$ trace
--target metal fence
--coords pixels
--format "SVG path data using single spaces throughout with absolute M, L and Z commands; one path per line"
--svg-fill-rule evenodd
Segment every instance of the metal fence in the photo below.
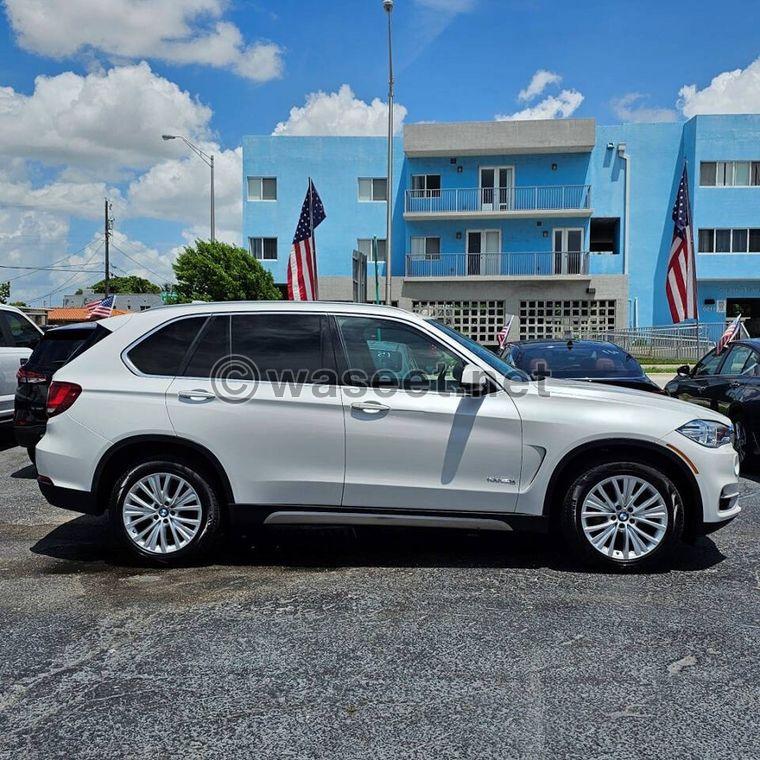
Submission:
M 609 341 L 616 344 L 637 358 L 654 361 L 673 361 L 696 362 L 713 348 L 726 328 L 724 323 L 710 323 L 697 326 L 693 324 L 631 328 L 600 332 L 596 331 L 583 332 L 574 337 Z M 741 337 L 748 337 L 747 331 L 742 323 Z
M 567 252 L 545 252 L 466 253 L 446 253 L 435 255 L 406 255 L 406 277 L 453 277 L 476 276 L 531 276 L 572 274 L 579 275 L 587 275 L 589 267 L 589 251 Z

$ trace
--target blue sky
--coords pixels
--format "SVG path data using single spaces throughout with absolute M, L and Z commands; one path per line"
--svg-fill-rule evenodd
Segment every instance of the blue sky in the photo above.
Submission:
M 385 19 L 380 0 L 336 0 L 321 3 L 287 0 L 2 0 L 0 25 L 0 266 L 69 266 L 73 272 L 0 269 L 0 279 L 12 278 L 12 299 L 60 301 L 61 294 L 98 278 L 78 270 L 100 267 L 103 195 L 114 199 L 116 272 L 137 272 L 156 280 L 170 280 L 170 262 L 182 244 L 207 233 L 207 169 L 177 143 L 162 143 L 162 131 L 182 132 L 218 156 L 219 235 L 239 243 L 240 215 L 240 141 L 245 133 L 326 134 L 382 134 L 386 85 Z M 699 112 L 760 112 L 760 4 L 741 2 L 559 2 L 543 0 L 395 0 L 394 31 L 398 113 L 408 121 L 591 116 L 604 123 L 682 119 Z

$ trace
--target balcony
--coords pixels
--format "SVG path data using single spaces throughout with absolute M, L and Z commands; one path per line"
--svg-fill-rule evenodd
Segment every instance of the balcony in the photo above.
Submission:
M 524 218 L 538 215 L 560 217 L 591 216 L 591 185 L 555 185 L 550 186 L 530 186 L 491 188 L 466 188 L 431 190 L 406 190 L 405 195 L 404 217 L 410 220 L 460 218 Z
M 540 252 L 466 253 L 445 253 L 435 257 L 431 256 L 407 254 L 405 261 L 405 277 L 410 278 L 463 278 L 482 277 L 486 278 L 581 277 L 604 274 L 622 274 L 622 257 L 609 252 L 559 252 L 544 251 Z

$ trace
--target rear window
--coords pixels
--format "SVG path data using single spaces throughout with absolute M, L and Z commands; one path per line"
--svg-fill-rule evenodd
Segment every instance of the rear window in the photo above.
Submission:
M 558 344 L 514 347 L 511 354 L 512 360 L 516 366 L 531 375 L 537 372 L 559 378 L 630 378 L 639 377 L 644 373 L 637 361 L 623 350 L 611 345 L 573 345 L 569 348 L 567 343 Z
M 171 322 L 150 335 L 143 340 L 128 353 L 128 358 L 135 368 L 146 375 L 165 376 L 175 376 L 179 373 L 187 353 L 200 330 L 206 321 L 207 317 L 192 317 Z
M 26 366 L 35 370 L 50 373 L 54 372 L 110 334 L 110 331 L 101 325 L 79 329 L 72 328 L 52 329 L 44 334 L 28 360 Z

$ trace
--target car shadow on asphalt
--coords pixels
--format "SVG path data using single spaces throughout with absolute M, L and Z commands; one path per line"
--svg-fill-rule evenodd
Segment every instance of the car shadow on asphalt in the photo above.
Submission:
M 527 533 L 505 534 L 422 528 L 280 527 L 261 530 L 252 536 L 226 539 L 203 562 L 189 564 L 185 567 L 220 565 L 243 567 L 280 567 L 316 571 L 350 567 L 405 568 L 510 568 L 535 569 L 546 568 L 563 572 L 608 573 L 608 569 L 580 564 L 571 558 L 557 539 L 549 536 Z M 31 547 L 33 553 L 68 562 L 57 562 L 42 572 L 53 574 L 102 571 L 104 567 L 145 569 L 146 565 L 114 545 L 107 519 L 103 517 L 81 516 L 56 527 Z M 669 563 L 648 572 L 701 571 L 718 565 L 725 557 L 709 537 L 700 537 L 693 543 L 679 545 Z

